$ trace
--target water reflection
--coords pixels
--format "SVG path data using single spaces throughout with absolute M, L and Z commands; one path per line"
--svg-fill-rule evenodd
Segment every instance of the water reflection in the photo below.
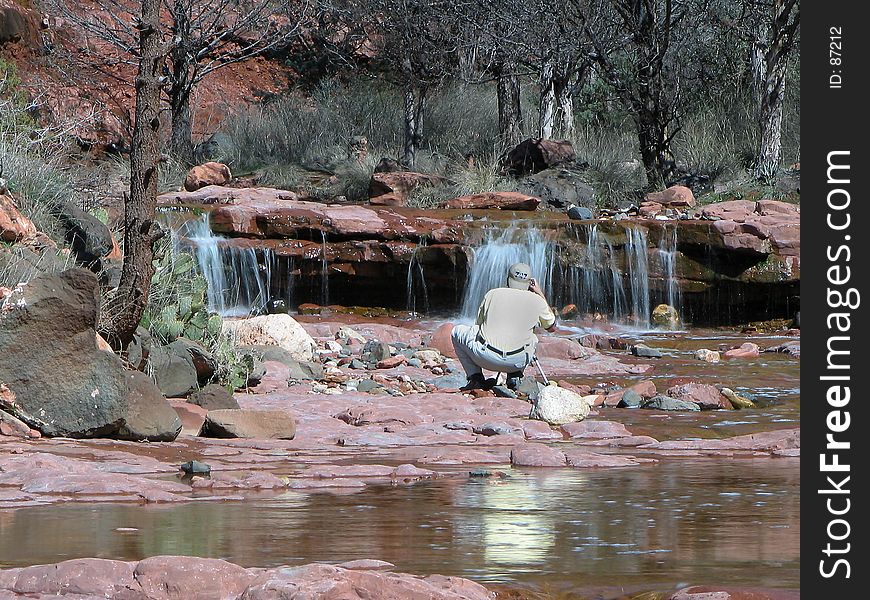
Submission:
M 390 561 L 402 571 L 466 576 L 484 582 L 510 582 L 551 589 L 577 589 L 600 585 L 670 585 L 683 582 L 798 588 L 799 528 L 799 462 L 787 459 L 677 460 L 635 469 L 571 471 L 528 470 L 506 480 L 446 479 L 410 487 L 381 487 L 350 495 L 284 493 L 280 496 L 243 502 L 186 504 L 177 506 L 57 505 L 0 512 L 0 566 L 53 562 L 79 556 L 98 556 L 132 560 L 158 554 L 184 554 L 223 558 L 251 567 L 374 558 Z

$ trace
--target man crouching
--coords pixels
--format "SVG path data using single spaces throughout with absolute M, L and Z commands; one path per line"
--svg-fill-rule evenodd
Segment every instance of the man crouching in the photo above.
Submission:
M 516 389 L 525 369 L 533 360 L 537 343 L 534 328 L 538 326 L 549 331 L 555 330 L 555 316 L 535 279 L 531 277 L 531 268 L 523 263 L 516 263 L 509 268 L 507 276 L 507 287 L 494 288 L 486 294 L 479 308 L 475 325 L 456 325 L 452 331 L 452 342 L 458 358 L 466 373 L 468 380 L 462 391 L 488 388 L 482 369 L 507 373 L 507 384 L 510 389 Z

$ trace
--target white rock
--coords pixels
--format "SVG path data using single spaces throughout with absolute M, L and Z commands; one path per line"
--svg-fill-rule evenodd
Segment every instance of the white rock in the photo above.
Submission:
M 365 344 L 365 340 L 366 341 L 364 337 L 353 329 L 346 326 L 340 327 L 335 336 L 337 340 L 345 341 L 350 340 L 355 340 Z
M 237 345 L 265 345 L 278 346 L 288 351 L 293 359 L 306 362 L 312 360 L 316 347 L 316 343 L 297 321 L 287 314 L 272 314 L 237 320 L 224 320 L 222 326 L 224 331 L 231 335 Z
M 552 425 L 560 425 L 572 422 L 582 421 L 590 412 L 592 399 L 595 399 L 594 395 L 585 397 L 551 383 L 541 391 L 530 413 L 530 418 L 544 421 Z
M 720 360 L 720 355 L 718 351 L 714 351 L 707 349 L 699 349 L 694 354 L 695 358 L 701 360 L 705 361 L 709 363 L 718 363 Z
M 440 352 L 436 350 L 419 350 L 412 356 L 424 363 L 430 363 L 439 364 L 443 362 Z

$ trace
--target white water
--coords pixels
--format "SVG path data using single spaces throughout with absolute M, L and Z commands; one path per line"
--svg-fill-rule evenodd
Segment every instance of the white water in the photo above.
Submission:
M 422 309 L 424 313 L 429 313 L 429 301 L 425 278 L 422 264 L 418 259 L 417 255 L 419 250 L 426 246 L 426 240 L 421 240 L 414 250 L 409 263 L 406 280 L 406 310 L 412 313 L 417 313 L 417 301 L 418 289 L 421 291 L 423 300 Z
M 666 303 L 679 311 L 681 302 L 679 286 L 675 274 L 677 250 L 677 229 L 675 225 L 670 232 L 666 228 L 663 234 L 658 250 L 659 256 L 663 267 L 663 271 L 666 281 Z
M 176 248 L 193 251 L 198 267 L 208 284 L 208 309 L 223 316 L 244 316 L 261 312 L 269 300 L 275 256 L 270 249 L 257 249 L 236 247 L 226 244 L 226 238 L 213 234 L 209 222 L 209 215 L 205 214 L 201 219 L 189 220 L 175 234 Z
M 518 262 L 527 263 L 531 268 L 531 276 L 536 279 L 548 298 L 552 297 L 551 285 L 553 264 L 553 244 L 545 239 L 539 230 L 531 227 L 523 228 L 512 226 L 505 229 L 489 231 L 487 239 L 475 250 L 473 262 L 467 278 L 460 314 L 463 320 L 474 320 L 483 297 L 491 289 L 505 286 L 509 267 Z

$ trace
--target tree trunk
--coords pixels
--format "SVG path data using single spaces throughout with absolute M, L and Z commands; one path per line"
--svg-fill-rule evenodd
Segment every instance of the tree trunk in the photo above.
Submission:
M 169 147 L 173 156 L 187 165 L 192 165 L 195 161 L 192 137 L 192 126 L 190 102 L 190 90 L 176 90 L 174 86 L 170 94 L 171 132 Z
M 779 167 L 781 158 L 781 138 L 785 83 L 785 67 L 783 63 L 775 66 L 766 83 L 760 109 L 760 120 L 761 132 L 759 148 L 755 171 L 757 177 L 764 180 L 770 180 L 774 178 Z
M 545 60 L 541 67 L 540 82 L 541 93 L 540 97 L 539 108 L 540 121 L 539 128 L 540 137 L 547 139 L 551 139 L 553 135 L 553 131 L 555 123 L 556 103 L 556 92 L 554 84 L 554 66 L 552 60 Z
M 642 159 L 647 179 L 647 187 L 652 191 L 664 189 L 665 185 L 666 139 L 666 133 L 652 112 L 644 109 L 635 110 L 635 120 Z
M 101 321 L 101 332 L 114 348 L 125 348 L 132 339 L 147 304 L 152 277 L 155 271 L 153 263 L 153 245 L 162 233 L 154 219 L 156 208 L 158 169 L 160 158 L 159 147 L 161 76 L 164 55 L 162 50 L 159 18 L 160 0 L 142 0 L 142 12 L 138 27 L 139 33 L 140 63 L 136 83 L 136 102 L 131 154 L 131 173 L 130 194 L 125 198 L 124 213 L 124 258 L 119 286 L 107 304 L 108 314 Z
M 512 67 L 502 64 L 496 68 L 499 125 L 499 130 L 503 145 L 507 148 L 513 147 L 523 139 L 523 132 L 521 106 L 520 87 L 518 78 Z
M 404 100 L 404 134 L 403 163 L 406 168 L 410 169 L 414 168 L 418 151 L 422 143 L 426 103 L 426 89 L 409 83 L 405 85 Z
M 557 83 L 557 101 L 560 119 L 560 136 L 566 139 L 573 139 L 575 128 L 572 88 L 569 81 L 563 80 Z

